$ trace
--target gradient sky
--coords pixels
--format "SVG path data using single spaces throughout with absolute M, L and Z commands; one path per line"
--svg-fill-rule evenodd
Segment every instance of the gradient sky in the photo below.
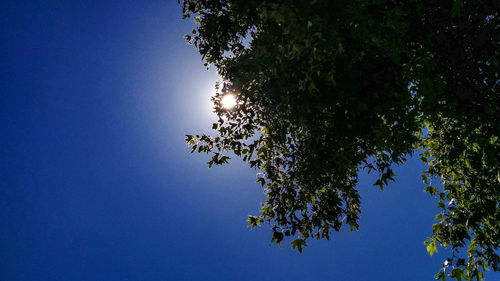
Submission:
M 210 99 L 217 76 L 213 70 L 207 71 L 194 47 L 187 45 L 182 36 L 191 30 L 192 22 L 181 20 L 181 11 L 177 1 L 4 1 L 0 6 L 0 280 L 279 280 L 322 281 L 431 280 L 443 261 L 446 250 L 440 248 L 438 255 L 428 256 L 423 241 L 431 234 L 436 201 L 423 191 L 424 186 L 420 179 L 421 163 L 413 158 L 403 167 L 396 168 L 398 182 L 381 191 L 372 185 L 373 176 L 363 176 L 359 187 L 362 197 L 362 215 L 359 232 L 340 231 L 329 241 L 310 240 L 302 255 L 290 249 L 289 241 L 284 241 L 282 248 L 270 244 L 271 232 L 266 226 L 250 231 L 245 221 L 248 214 L 256 214 L 264 195 L 253 170 L 236 160 L 228 166 L 208 169 L 205 155 L 189 155 L 183 134 L 207 131 L 213 118 Z

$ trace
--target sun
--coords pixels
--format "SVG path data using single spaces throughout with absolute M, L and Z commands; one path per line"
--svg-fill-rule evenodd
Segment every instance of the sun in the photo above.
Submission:
M 236 100 L 233 94 L 228 94 L 224 95 L 221 101 L 222 106 L 226 109 L 231 109 L 237 104 L 236 101 Z

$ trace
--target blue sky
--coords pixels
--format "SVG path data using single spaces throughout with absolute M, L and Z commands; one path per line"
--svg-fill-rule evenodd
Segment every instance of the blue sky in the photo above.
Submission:
M 184 42 L 183 35 L 191 31 L 191 22 L 181 20 L 181 11 L 176 1 L 18 1 L 1 1 L 0 8 L 0 212 L 0 280 L 336 280 L 340 281 L 389 280 L 432 280 L 444 259 L 445 249 L 430 258 L 422 242 L 431 234 L 436 201 L 423 191 L 419 174 L 423 168 L 417 159 L 410 159 L 407 166 L 396 168 L 398 182 L 381 191 L 372 185 L 373 177 L 364 175 L 359 186 L 362 197 L 362 215 L 359 232 L 341 231 L 329 241 L 311 241 L 302 254 L 291 250 L 287 241 L 282 248 L 269 244 L 271 235 L 266 226 L 250 231 L 245 222 L 247 214 L 256 214 L 264 195 L 253 170 L 235 160 L 228 166 L 208 169 L 204 155 L 190 155 L 184 141 L 184 134 L 207 131 L 213 118 L 210 100 L 217 77 L 213 70 L 206 71 L 196 50 Z

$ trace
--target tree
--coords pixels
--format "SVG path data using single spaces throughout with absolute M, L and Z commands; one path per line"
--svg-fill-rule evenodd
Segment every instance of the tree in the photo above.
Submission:
M 499 271 L 500 215 L 500 88 L 499 66 L 500 58 L 500 2 L 495 0 L 335 0 L 290 0 L 276 1 L 254 0 L 184 0 L 182 4 L 184 18 L 193 18 L 198 25 L 186 39 L 197 47 L 207 66 L 214 65 L 223 80 L 212 100 L 219 119 L 213 125 L 216 135 L 187 135 L 186 140 L 194 151 L 211 154 L 209 166 L 228 163 L 231 153 L 259 171 L 258 178 L 267 197 L 258 216 L 249 216 L 248 222 L 251 228 L 267 221 L 273 228 L 272 242 L 280 245 L 286 237 L 293 237 L 292 246 L 301 252 L 308 238 L 328 238 L 346 223 L 351 230 L 358 227 L 360 199 L 357 189 L 358 175 L 362 170 L 375 171 L 379 176 L 375 184 L 381 188 L 396 178 L 390 166 L 404 162 L 407 156 L 418 153 L 427 167 L 422 176 L 427 192 L 438 198 L 441 211 L 436 217 L 432 236 L 426 242 L 428 251 L 432 256 L 438 244 L 453 250 L 435 278 L 445 280 L 447 276 L 460 280 L 482 280 L 483 269 Z M 233 109 L 224 108 L 220 99 L 229 92 L 236 96 L 237 104 Z M 439 185 L 429 185 L 432 178 L 438 179 Z

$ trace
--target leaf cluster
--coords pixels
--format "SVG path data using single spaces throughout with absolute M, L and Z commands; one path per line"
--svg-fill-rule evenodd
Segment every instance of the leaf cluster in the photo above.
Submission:
M 428 168 L 421 174 L 428 193 L 436 197 L 442 212 L 437 215 L 432 235 L 426 242 L 430 255 L 437 251 L 437 245 L 452 248 L 453 253 L 435 278 L 444 279 L 448 276 L 460 280 L 482 279 L 482 269 L 499 270 L 500 216 L 500 85 L 499 70 L 500 42 L 499 1 L 375 0 L 302 1 L 298 0 L 269 1 L 259 0 L 183 0 L 182 4 L 184 17 L 194 19 L 198 26 L 186 40 L 196 46 L 208 66 L 213 65 L 223 79 L 212 99 L 218 120 L 212 127 L 216 135 L 187 135 L 186 140 L 193 151 L 210 154 L 209 166 L 228 163 L 231 155 L 237 156 L 259 171 L 257 179 L 267 196 L 259 216 L 249 216 L 248 223 L 251 228 L 268 222 L 273 230 L 272 243 L 280 244 L 287 237 L 294 237 L 291 247 L 301 252 L 308 238 L 328 239 L 346 223 L 351 230 L 357 229 L 361 206 L 357 185 L 361 170 L 379 174 L 374 184 L 382 189 L 396 179 L 391 166 L 403 163 L 410 154 L 419 153 Z M 235 94 L 238 104 L 228 111 L 220 103 L 226 93 Z M 440 183 L 432 185 L 434 178 Z

